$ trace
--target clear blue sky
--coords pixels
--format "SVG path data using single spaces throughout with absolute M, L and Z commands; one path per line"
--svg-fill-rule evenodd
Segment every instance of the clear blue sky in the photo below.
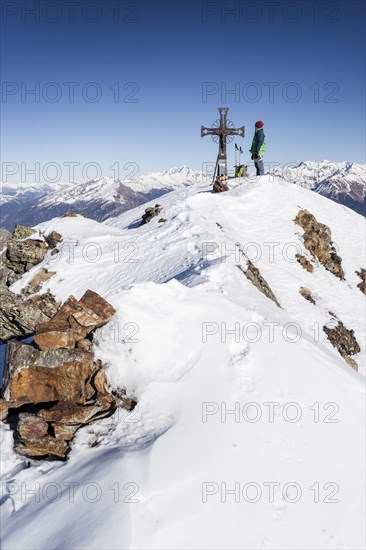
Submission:
M 217 118 L 217 106 L 230 107 L 229 117 L 237 126 L 246 125 L 246 138 L 237 140 L 247 154 L 242 160 L 248 161 L 254 121 L 264 120 L 268 144 L 265 161 L 284 163 L 304 160 L 365 161 L 365 2 L 356 0 L 330 2 L 321 0 L 283 1 L 156 1 L 76 0 L 73 9 L 64 1 L 4 1 L 2 7 L 2 160 L 30 167 L 39 161 L 41 168 L 48 163 L 78 162 L 82 166 L 89 162 L 101 164 L 104 175 L 113 175 L 109 167 L 114 164 L 137 163 L 140 172 L 164 169 L 173 165 L 187 165 L 200 169 L 203 163 L 216 160 L 217 147 L 209 137 L 200 138 L 200 124 L 209 125 Z M 229 165 L 234 161 L 233 144 L 229 151 Z M 20 170 L 9 180 L 20 180 Z M 37 90 L 36 96 L 25 92 L 32 88 Z M 62 180 L 67 179 L 67 169 L 63 168 Z M 98 101 L 93 101 L 96 93 L 102 94 Z M 121 168 L 120 177 L 128 173 Z

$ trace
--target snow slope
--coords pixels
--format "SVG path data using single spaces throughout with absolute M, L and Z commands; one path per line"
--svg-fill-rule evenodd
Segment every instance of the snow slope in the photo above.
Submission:
M 3 499 L 1 513 L 4 550 L 153 548 L 262 549 L 364 549 L 364 377 L 350 368 L 328 342 L 320 328 L 331 319 L 330 311 L 354 331 L 362 349 L 355 359 L 364 373 L 364 300 L 355 271 L 364 266 L 364 219 L 356 213 L 304 188 L 265 176 L 252 180 L 235 180 L 229 193 L 214 195 L 209 188 L 185 187 L 159 198 L 165 223 L 154 218 L 148 225 L 137 227 L 144 208 L 140 207 L 102 224 L 86 218 L 57 218 L 39 225 L 41 232 L 60 231 L 65 241 L 59 257 L 47 257 L 43 264 L 57 274 L 45 284 L 62 301 L 72 293 L 79 299 L 88 287 L 102 294 L 118 310 L 114 320 L 95 334 L 96 355 L 110 364 L 108 375 L 112 387 L 124 385 L 139 403 L 133 414 L 123 411 L 78 431 L 68 462 L 32 462 L 29 469 L 11 450 L 12 434 L 8 426 L 1 424 Z M 299 208 L 305 208 L 330 227 L 347 277 L 342 282 L 319 265 L 309 274 L 293 258 L 302 247 L 301 230 L 293 221 Z M 264 275 L 282 307 L 278 307 L 248 281 L 236 265 L 247 267 L 241 248 Z M 317 301 L 315 307 L 298 294 L 300 285 L 308 287 Z M 18 292 L 33 274 L 32 270 L 11 288 Z

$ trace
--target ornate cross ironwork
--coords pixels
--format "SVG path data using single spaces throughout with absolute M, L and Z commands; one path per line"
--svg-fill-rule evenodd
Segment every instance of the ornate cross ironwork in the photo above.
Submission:
M 244 137 L 245 133 L 245 127 L 236 128 L 228 126 L 227 115 L 229 108 L 220 107 L 222 108 L 218 108 L 220 115 L 219 125 L 217 127 L 207 128 L 201 125 L 201 137 L 212 135 L 218 136 L 219 144 L 219 150 L 215 169 L 214 178 L 216 174 L 216 169 L 218 169 L 218 177 L 227 178 L 227 137 L 236 135 Z

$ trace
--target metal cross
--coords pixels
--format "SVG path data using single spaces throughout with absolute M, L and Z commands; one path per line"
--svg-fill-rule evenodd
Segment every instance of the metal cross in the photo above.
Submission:
M 245 133 L 245 127 L 243 126 L 239 128 L 228 127 L 227 122 L 227 113 L 230 108 L 218 108 L 220 115 L 220 123 L 218 127 L 207 128 L 201 125 L 201 137 L 208 135 L 215 135 L 219 137 L 219 150 L 215 169 L 214 178 L 216 173 L 216 167 L 218 167 L 218 176 L 220 177 L 227 178 L 227 137 L 233 135 L 244 137 Z

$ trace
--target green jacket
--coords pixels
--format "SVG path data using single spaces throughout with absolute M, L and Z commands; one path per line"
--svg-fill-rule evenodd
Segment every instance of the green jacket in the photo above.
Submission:
M 256 128 L 251 147 L 250 152 L 253 154 L 258 154 L 261 156 L 263 155 L 266 149 L 266 138 L 264 134 L 263 128 Z

